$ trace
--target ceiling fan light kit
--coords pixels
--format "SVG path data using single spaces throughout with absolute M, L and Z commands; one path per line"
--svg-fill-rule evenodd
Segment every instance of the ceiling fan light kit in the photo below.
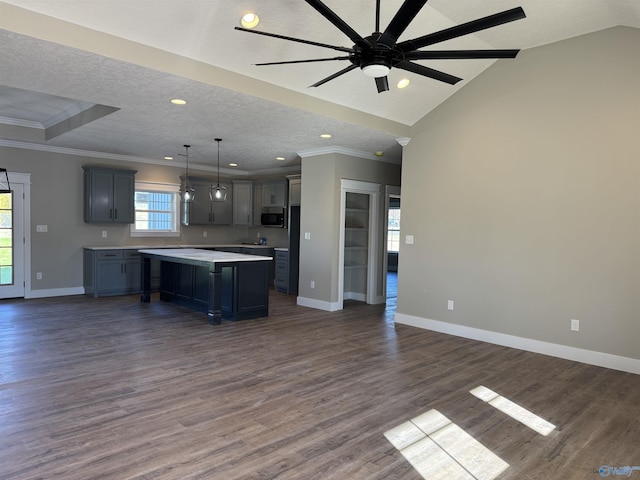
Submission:
M 375 32 L 365 38 L 359 34 L 320 0 L 304 0 L 312 7 L 348 37 L 354 43 L 351 48 L 321 43 L 282 35 L 236 27 L 237 30 L 335 50 L 346 55 L 336 57 L 261 63 L 256 66 L 276 65 L 348 60 L 352 64 L 310 86 L 317 87 L 359 67 L 366 76 L 374 78 L 379 93 L 389 90 L 387 75 L 393 67 L 453 85 L 463 79 L 414 62 L 417 60 L 438 60 L 515 58 L 519 49 L 473 50 L 449 50 L 441 51 L 419 50 L 425 47 L 521 19 L 526 17 L 524 10 L 518 7 L 419 37 L 399 42 L 399 38 L 427 2 L 427 0 L 405 0 L 384 31 L 380 32 L 380 0 L 376 0 Z

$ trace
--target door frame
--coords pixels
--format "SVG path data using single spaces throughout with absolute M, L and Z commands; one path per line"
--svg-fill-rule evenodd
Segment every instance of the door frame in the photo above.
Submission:
M 397 186 L 387 185 L 385 187 L 385 202 L 384 206 L 385 210 L 384 220 L 383 261 L 383 270 L 385 274 L 383 276 L 383 293 L 386 301 L 387 284 L 388 258 L 388 219 L 390 200 L 393 197 L 401 198 L 401 187 Z
M 20 184 L 23 190 L 22 209 L 23 246 L 23 252 L 22 259 L 14 258 L 14 265 L 21 261 L 21 266 L 23 271 L 24 289 L 22 297 L 26 298 L 30 298 L 31 292 L 31 239 L 30 216 L 30 198 L 31 174 L 25 173 L 7 172 L 10 185 L 15 185 Z
M 355 193 L 369 195 L 369 217 L 368 250 L 367 284 L 366 303 L 371 304 L 382 303 L 376 294 L 377 277 L 383 265 L 378 260 L 378 233 L 380 228 L 379 215 L 381 191 L 381 184 L 354 180 L 341 179 L 340 224 L 338 265 L 338 300 L 336 310 L 342 310 L 344 303 L 344 263 L 345 229 L 346 193 Z

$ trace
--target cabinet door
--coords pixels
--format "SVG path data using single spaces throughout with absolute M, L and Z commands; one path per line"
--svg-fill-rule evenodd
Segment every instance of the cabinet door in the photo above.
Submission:
M 123 278 L 123 265 L 122 260 L 101 260 L 97 262 L 96 269 L 96 288 L 99 294 L 99 295 L 118 294 L 122 293 L 124 285 Z
M 263 183 L 262 191 L 263 193 L 263 198 L 262 207 L 285 207 L 286 198 L 285 193 L 285 181 L 278 181 L 274 182 Z
M 127 292 L 132 293 L 137 293 L 141 291 L 141 257 L 139 252 L 135 251 L 124 251 L 124 262 L 123 266 L 124 274 L 124 287 Z
M 262 184 L 254 184 L 253 195 L 253 224 L 257 226 L 261 226 L 262 202 Z
M 212 214 L 211 203 L 209 193 L 210 186 L 207 184 L 191 184 L 195 191 L 195 198 L 193 202 L 189 204 L 189 225 L 206 225 L 211 223 L 211 212 Z
M 94 222 L 111 222 L 113 213 L 112 199 L 113 185 L 113 176 L 110 172 L 96 171 L 89 171 L 85 173 L 85 181 L 89 183 L 89 187 L 85 193 L 86 197 L 85 201 L 88 207 L 89 214 L 85 221 Z
M 252 226 L 252 214 L 253 186 L 252 182 L 233 182 L 233 224 L 237 226 Z
M 231 190 L 230 185 L 224 185 L 227 189 L 227 198 L 223 201 L 215 201 L 211 202 L 212 212 L 212 223 L 216 225 L 232 225 L 233 221 L 233 202 L 234 198 Z
M 116 223 L 134 223 L 135 212 L 134 207 L 134 202 L 135 182 L 133 174 L 125 173 L 113 173 L 113 209 L 112 220 Z

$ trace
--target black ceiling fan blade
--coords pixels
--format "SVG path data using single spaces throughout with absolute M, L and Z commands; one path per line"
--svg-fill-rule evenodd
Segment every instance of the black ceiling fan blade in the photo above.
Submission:
M 376 77 L 375 80 L 378 92 L 379 93 L 390 90 L 389 89 L 388 78 L 389 77 L 386 76 L 382 77 Z
M 397 44 L 398 48 L 405 53 L 430 45 L 438 43 L 465 35 L 483 30 L 524 18 L 526 17 L 524 10 L 520 6 L 512 9 L 488 16 L 433 33 Z
M 394 65 L 394 68 L 398 68 L 427 77 L 453 85 L 462 80 L 461 78 L 453 76 L 437 70 L 407 61 L 403 61 Z
M 349 37 L 354 44 L 370 46 L 369 42 L 367 41 L 327 6 L 319 0 L 305 0 L 305 1 L 340 30 L 348 37 Z
M 344 69 L 329 76 L 310 86 L 311 87 L 317 87 L 334 79 L 356 68 L 358 68 L 354 65 L 350 65 Z
M 405 55 L 405 60 L 422 60 L 445 59 L 488 59 L 511 58 L 515 58 L 520 50 L 518 49 L 497 49 L 493 50 L 462 50 L 440 51 L 414 51 L 410 52 Z
M 270 62 L 253 64 L 256 66 L 281 65 L 286 64 L 313 63 L 311 62 L 335 61 L 338 60 L 348 60 L 351 58 L 348 56 L 344 56 L 340 57 L 324 58 L 318 59 L 296 60 L 290 61 Z
M 295 42 L 326 48 L 348 53 L 352 53 L 353 49 L 345 47 L 337 46 L 321 43 L 311 41 L 282 35 L 276 34 L 238 27 L 234 27 L 235 30 L 276 38 L 282 39 Z
M 400 36 L 427 2 L 429 0 L 405 0 L 405 1 L 391 21 L 383 33 L 379 38 L 377 43 L 385 46 L 391 49 L 396 43 Z

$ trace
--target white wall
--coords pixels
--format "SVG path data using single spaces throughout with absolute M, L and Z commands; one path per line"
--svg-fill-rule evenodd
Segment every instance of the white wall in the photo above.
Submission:
M 402 181 L 402 235 L 414 234 L 414 245 L 401 245 L 397 321 L 432 328 L 449 329 L 463 335 L 489 331 L 483 336 L 500 344 L 512 337 L 576 349 L 631 359 L 640 359 L 640 30 L 620 27 L 521 52 L 517 59 L 499 62 L 412 128 L 412 141 L 404 150 Z M 580 319 L 580 332 L 570 332 L 570 319 Z M 447 310 L 447 300 L 455 300 L 454 311 Z

